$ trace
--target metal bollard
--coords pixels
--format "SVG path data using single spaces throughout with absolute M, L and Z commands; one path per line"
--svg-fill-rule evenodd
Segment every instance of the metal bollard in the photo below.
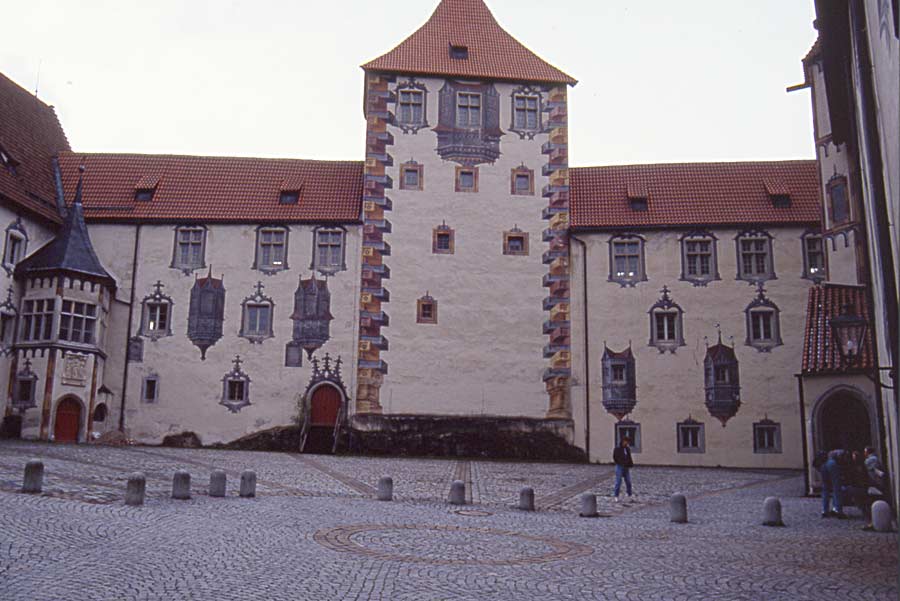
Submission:
M 41 460 L 35 459 L 27 461 L 24 471 L 23 485 L 21 491 L 24 493 L 33 493 L 38 494 L 42 492 L 42 488 L 44 471 L 44 466 Z
M 380 501 L 392 501 L 393 493 L 393 481 L 391 477 L 385 476 L 380 478 L 378 482 L 377 494 L 376 498 Z
M 597 506 L 597 497 L 592 493 L 583 493 L 580 498 L 580 510 L 579 515 L 580 517 L 593 518 L 598 517 Z
M 764 501 L 763 509 L 764 517 L 763 525 L 768 526 L 781 527 L 785 526 L 782 519 L 782 508 L 780 500 L 774 497 L 767 497 Z
M 670 520 L 674 523 L 686 523 L 688 522 L 686 497 L 682 494 L 673 494 L 670 499 Z
M 241 473 L 240 493 L 240 497 L 251 498 L 256 496 L 256 475 L 254 471 L 246 470 Z
M 129 506 L 139 506 L 144 505 L 146 488 L 146 478 L 141 472 L 136 472 L 129 475 L 127 482 L 125 496 L 125 504 Z
M 173 479 L 172 498 L 182 500 L 187 500 L 191 498 L 191 477 L 188 471 L 183 470 L 179 470 L 175 472 Z
M 533 488 L 529 487 L 525 487 L 520 490 L 518 509 L 525 511 L 534 511 L 535 507 L 535 497 Z
M 449 504 L 460 505 L 465 505 L 466 501 L 465 482 L 458 480 L 452 481 L 449 500 Z
M 209 496 L 214 497 L 226 497 L 226 490 L 227 476 L 224 470 L 215 470 L 210 474 Z

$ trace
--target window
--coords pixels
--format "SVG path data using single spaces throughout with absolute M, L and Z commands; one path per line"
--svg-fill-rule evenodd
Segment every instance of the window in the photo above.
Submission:
M 503 237 L 503 255 L 510 255 L 527 256 L 529 253 L 529 237 L 528 233 L 524 232 L 515 226 L 512 230 L 504 232 Z
M 451 59 L 458 60 L 464 60 L 468 59 L 469 55 L 468 47 L 463 45 L 455 45 L 451 44 L 449 50 L 449 55 Z
M 762 352 L 768 352 L 773 348 L 782 344 L 780 334 L 779 309 L 773 302 L 766 297 L 765 290 L 760 282 L 758 286 L 758 296 L 745 308 L 747 333 L 746 344 L 753 347 Z
M 28 342 L 51 340 L 52 335 L 52 330 L 54 310 L 54 299 L 38 299 L 24 301 L 22 314 L 22 340 Z
M 602 383 L 602 403 L 605 410 L 620 420 L 633 411 L 636 404 L 636 381 L 635 359 L 630 347 L 620 352 L 615 352 L 605 347 L 601 361 Z
M 780 424 L 767 419 L 761 421 L 753 424 L 754 453 L 782 453 Z
M 478 168 L 458 167 L 456 169 L 456 192 L 478 192 Z
M 60 317 L 59 332 L 59 340 L 88 344 L 93 344 L 96 324 L 96 305 L 70 300 L 63 300 Z
M 233 362 L 234 366 L 223 378 L 223 388 L 221 404 L 227 408 L 233 413 L 237 413 L 244 407 L 250 404 L 250 385 L 251 381 L 248 375 L 242 371 L 241 367 L 242 361 L 239 356 L 236 356 Z
M 457 97 L 457 105 L 456 118 L 457 126 L 462 128 L 479 129 L 482 123 L 481 118 L 481 94 L 465 92 L 458 92 Z
M 158 302 L 155 301 L 146 303 L 146 332 L 152 333 L 168 332 L 169 326 L 169 303 L 165 302 Z
M 771 279 L 775 277 L 772 257 L 771 238 L 768 234 L 761 232 L 740 233 L 736 239 L 738 264 L 738 274 L 737 278 L 755 282 Z
M 288 233 L 286 229 L 281 227 L 264 227 L 257 230 L 257 244 L 255 268 L 265 272 L 273 272 L 282 270 L 287 268 L 287 255 Z
M 827 189 L 829 200 L 830 225 L 833 227 L 845 224 L 851 222 L 851 213 L 846 178 L 842 176 L 834 176 L 829 181 L 827 185 Z
M 644 268 L 643 245 L 644 241 L 642 237 L 631 235 L 614 236 L 610 241 L 610 270 L 609 281 L 617 282 L 622 286 L 634 286 L 639 281 L 646 280 Z
M 801 238 L 803 250 L 804 268 L 804 273 L 803 277 L 816 281 L 820 281 L 826 278 L 825 256 L 823 239 L 821 235 L 812 232 L 808 232 Z
M 18 232 L 14 231 L 9 231 L 7 235 L 5 255 L 4 256 L 4 261 L 7 265 L 14 266 L 23 257 L 25 246 L 25 237 Z
M 690 418 L 687 420 L 677 424 L 677 451 L 680 453 L 705 453 L 705 437 L 704 424 Z
M 516 195 L 534 195 L 534 184 L 533 171 L 523 165 L 511 171 L 511 194 Z
M 681 240 L 682 248 L 682 274 L 681 279 L 690 282 L 696 286 L 706 286 L 710 281 L 719 279 L 716 252 L 716 238 L 705 232 L 693 232 L 685 235 Z
M 651 308 L 649 312 L 651 320 L 650 327 L 651 328 L 649 345 L 657 347 L 660 352 L 669 351 L 674 353 L 677 347 L 685 345 L 683 337 L 683 312 L 680 306 L 671 299 L 668 287 L 664 286 L 661 297 Z
M 244 302 L 241 336 L 248 338 L 255 342 L 260 342 L 263 338 L 273 337 L 273 305 L 269 302 L 262 302 L 254 300 L 250 300 Z
M 401 164 L 400 190 L 423 190 L 423 165 L 413 162 Z
M 399 92 L 397 119 L 400 124 L 407 125 L 420 125 L 425 123 L 424 102 L 425 93 L 421 90 L 407 89 L 401 89 Z
M 15 326 L 16 314 L 4 312 L 0 314 L 0 344 L 8 348 L 15 342 Z
M 314 268 L 320 271 L 332 273 L 336 271 L 345 269 L 344 260 L 344 240 L 345 232 L 340 229 L 317 229 L 314 234 L 315 240 Z
M 433 229 L 432 250 L 433 254 L 454 254 L 455 250 L 455 231 L 444 222 L 442 224 Z
M 151 201 L 153 197 L 155 190 L 151 189 L 136 189 L 135 192 L 135 200 L 140 202 L 144 202 Z
M 299 201 L 299 191 L 281 191 L 279 198 L 279 204 L 297 204 Z
M 24 364 L 24 368 L 16 374 L 14 384 L 12 403 L 13 407 L 20 410 L 31 408 L 36 406 L 35 400 L 38 376 L 32 372 L 30 360 L 26 358 Z
M 513 129 L 520 130 L 536 130 L 540 128 L 539 110 L 540 100 L 538 95 L 516 94 L 513 99 L 514 114 L 513 123 Z
M 626 383 L 627 374 L 627 370 L 625 364 L 615 364 L 611 366 L 611 379 L 612 383 L 617 384 Z
M 155 375 L 144 377 L 142 385 L 142 395 L 141 397 L 143 402 L 154 403 L 158 401 L 159 397 L 159 378 Z
M 735 416 L 741 405 L 740 397 L 739 364 L 733 345 L 729 347 L 723 344 L 720 330 L 717 344 L 708 347 L 704 362 L 705 404 L 710 414 L 719 420 L 724 426 L 730 418 Z
M 417 323 L 428 324 L 437 324 L 437 301 L 426 292 L 425 296 L 417 300 Z
M 202 227 L 186 226 L 176 228 L 176 237 L 175 250 L 172 267 L 188 271 L 199 268 L 204 267 L 204 253 L 206 229 Z
M 641 429 L 640 424 L 629 420 L 624 420 L 615 424 L 615 442 L 616 446 L 620 445 L 623 438 L 628 438 L 630 442 L 630 446 L 632 453 L 641 453 Z
M 245 398 L 245 382 L 241 380 L 228 380 L 226 401 L 243 401 Z

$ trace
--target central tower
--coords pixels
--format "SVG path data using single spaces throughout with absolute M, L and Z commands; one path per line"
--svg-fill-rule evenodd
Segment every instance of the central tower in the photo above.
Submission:
M 501 28 L 482 0 L 442 0 L 428 21 L 395 49 L 365 65 L 366 148 L 358 384 L 355 413 L 414 416 L 480 416 L 571 420 L 568 395 L 570 374 L 569 323 L 567 87 L 576 81 L 535 55 Z

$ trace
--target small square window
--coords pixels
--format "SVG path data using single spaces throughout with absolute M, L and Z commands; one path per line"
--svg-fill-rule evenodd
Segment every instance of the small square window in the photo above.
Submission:
M 432 250 L 433 254 L 454 254 L 455 250 L 455 231 L 444 223 L 433 229 Z
M 426 292 L 426 295 L 417 301 L 417 323 L 428 324 L 437 324 L 437 301 L 431 297 Z
M 465 60 L 469 58 L 469 51 L 467 46 L 461 45 L 450 45 L 449 55 L 451 59 L 458 60 Z
M 246 382 L 243 380 L 229 380 L 227 383 L 227 388 L 226 401 L 244 401 L 246 397 Z
M 157 402 L 159 398 L 159 382 L 158 377 L 155 376 L 145 377 L 143 381 L 142 392 L 142 399 L 144 402 L 151 403 Z
M 297 204 L 299 200 L 299 191 L 283 191 L 280 193 L 279 200 L 280 204 Z
M 511 170 L 511 194 L 516 195 L 534 195 L 533 171 L 523 167 Z
M 515 227 L 513 230 L 504 232 L 504 240 L 503 255 L 526 256 L 529 254 L 529 240 L 528 233 L 522 231 Z
M 704 424 L 689 419 L 688 421 L 677 424 L 677 449 L 679 453 L 705 453 L 705 437 Z
M 474 168 L 456 167 L 456 191 L 461 192 L 477 192 L 478 186 L 478 169 Z
M 615 424 L 615 442 L 616 446 L 620 445 L 623 438 L 628 438 L 630 447 L 632 453 L 641 453 L 641 428 L 640 424 L 629 420 L 625 420 Z
M 400 189 L 405 190 L 423 190 L 423 165 L 415 163 L 405 163 L 401 168 Z
M 140 202 L 144 202 L 151 201 L 154 195 L 154 189 L 139 189 L 135 191 L 135 200 Z
M 627 382 L 627 368 L 625 364 L 611 364 L 611 374 L 612 382 L 618 384 Z
M 768 420 L 764 420 L 753 424 L 754 440 L 754 453 L 762 454 L 771 453 L 782 453 L 780 424 Z

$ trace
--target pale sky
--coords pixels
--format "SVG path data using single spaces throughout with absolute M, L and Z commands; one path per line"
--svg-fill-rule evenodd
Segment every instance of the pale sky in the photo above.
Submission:
M 40 71 L 39 98 L 55 106 L 75 151 L 195 154 L 361 160 L 364 154 L 363 75 L 359 65 L 391 49 L 428 19 L 438 0 L 308 2 L 301 0 L 0 0 L 0 71 L 33 92 Z M 570 92 L 570 164 L 574 166 L 659 162 L 814 158 L 809 91 L 786 94 L 785 87 L 803 81 L 800 61 L 815 40 L 813 0 L 487 0 L 499 23 L 538 55 L 580 80 Z

